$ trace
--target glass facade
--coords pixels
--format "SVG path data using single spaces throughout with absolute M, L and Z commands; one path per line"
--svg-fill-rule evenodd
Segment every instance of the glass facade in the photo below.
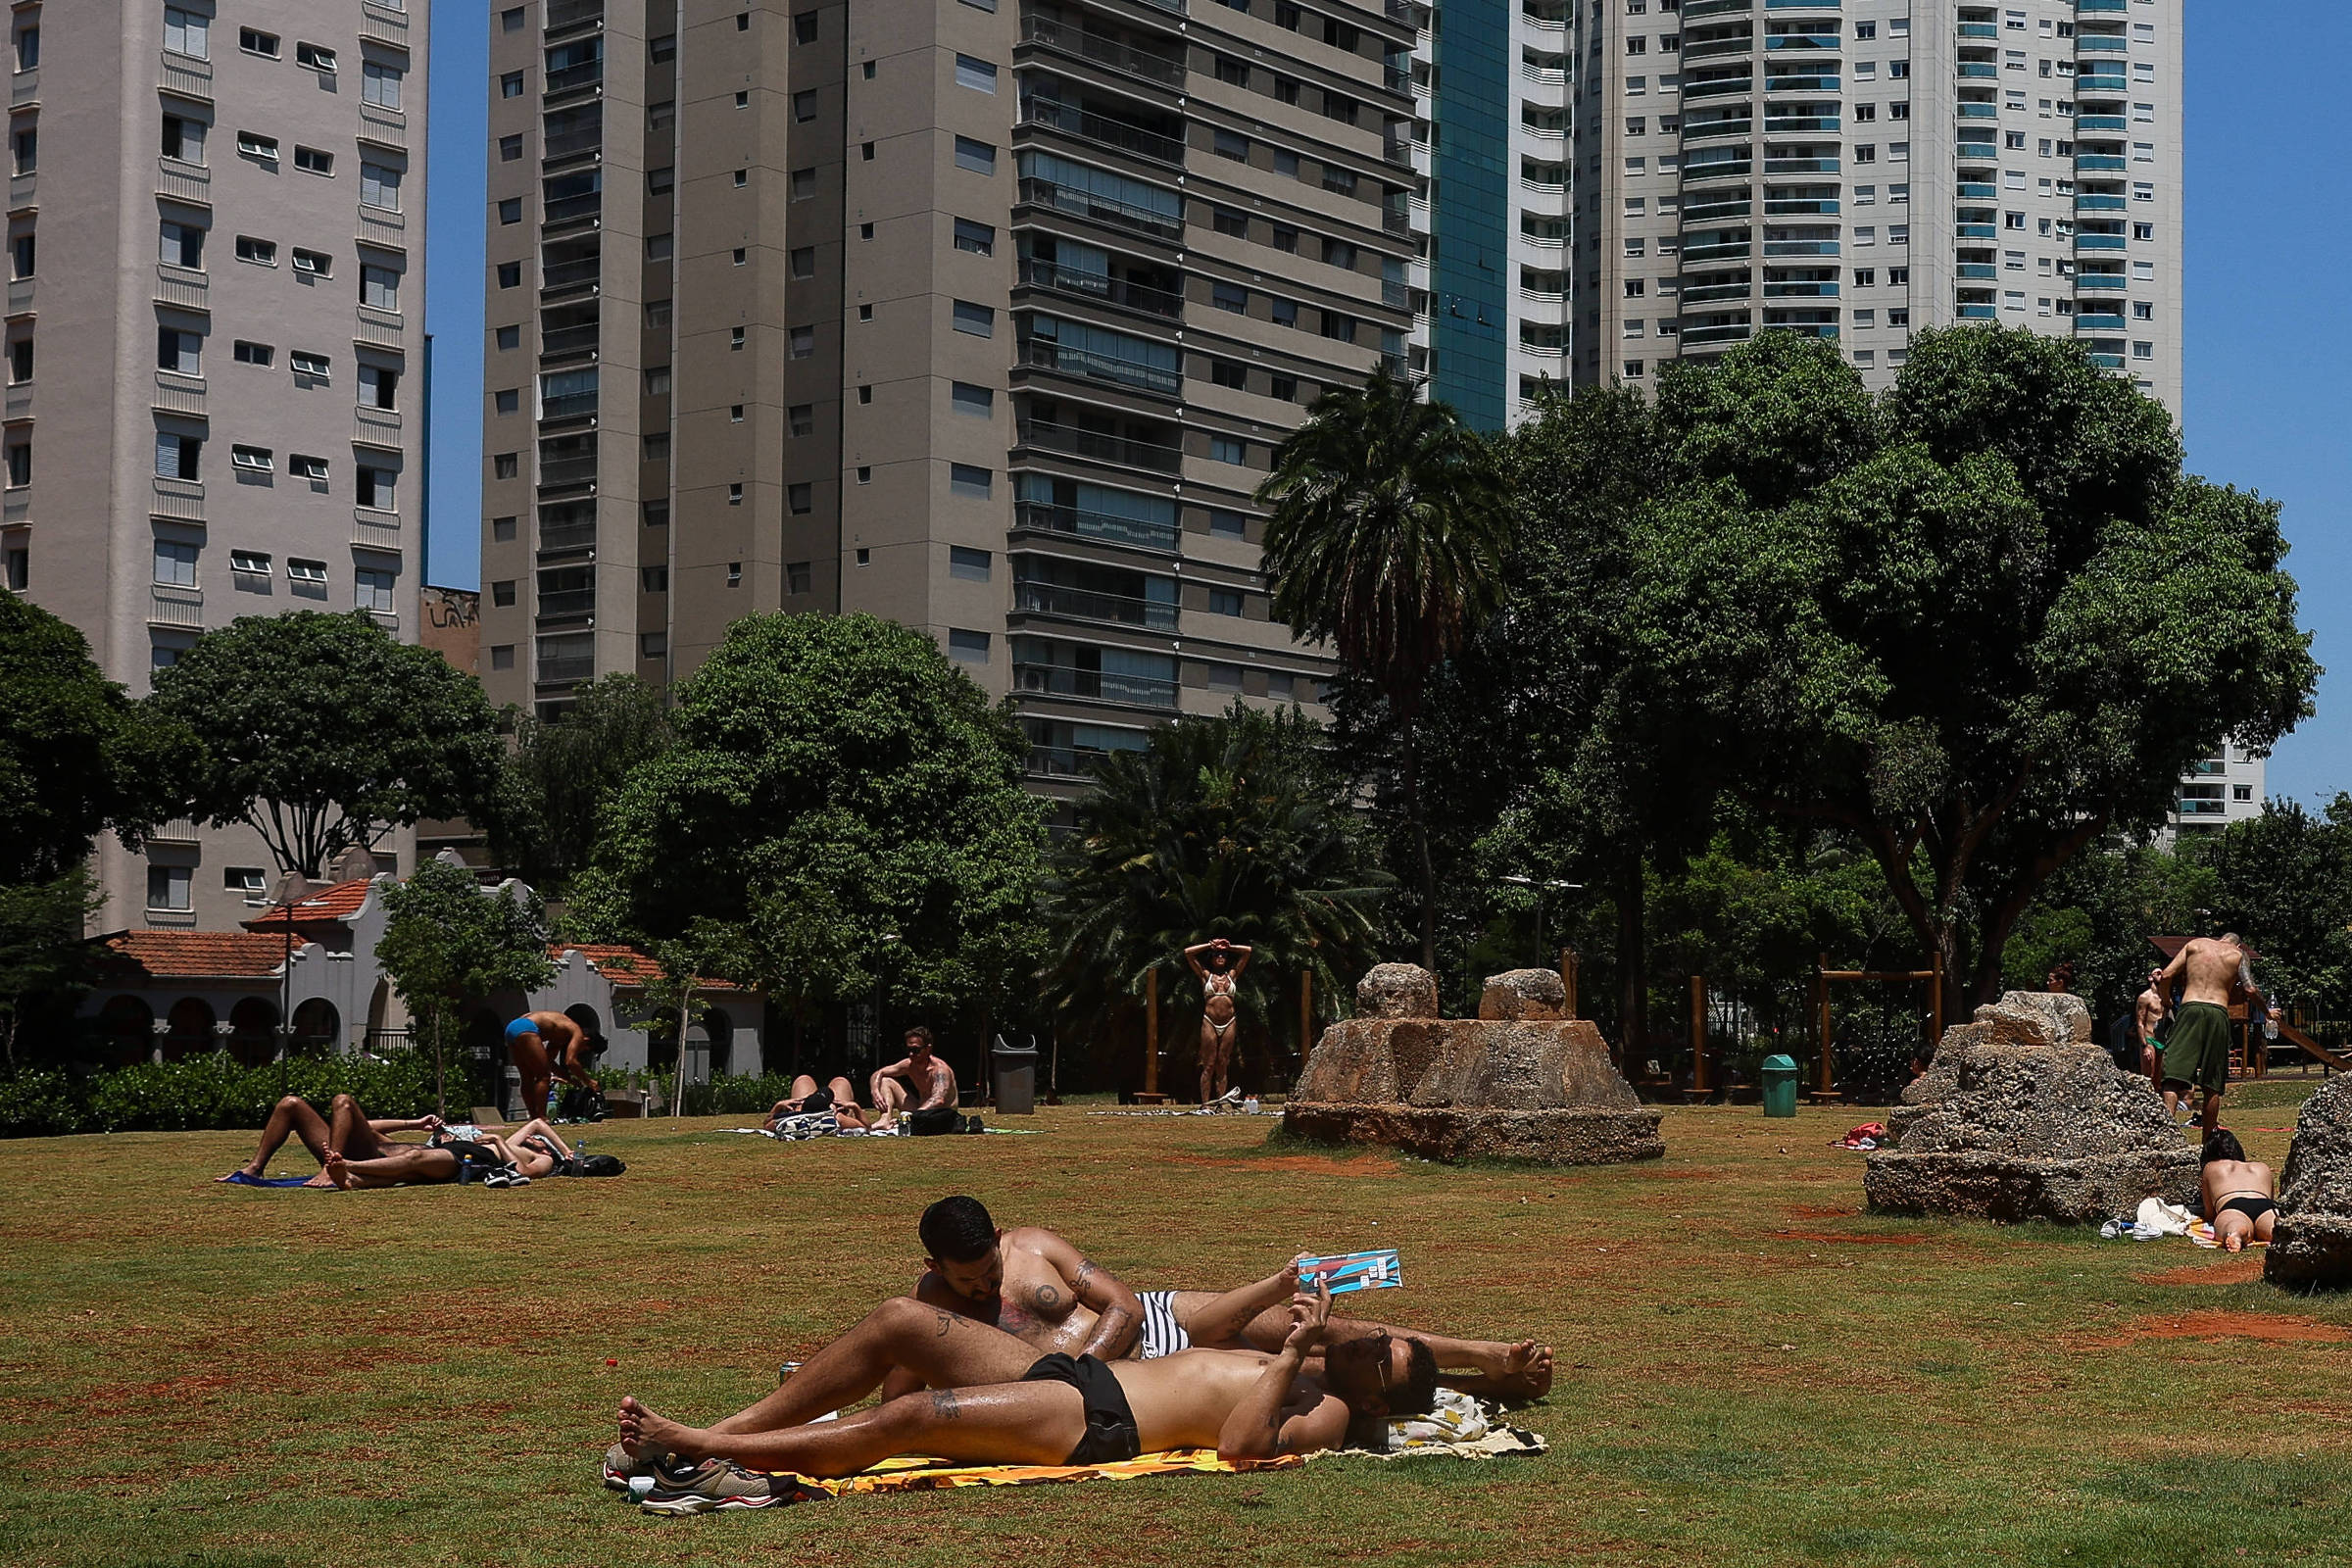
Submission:
M 1449 403 L 1477 429 L 1500 429 L 1505 418 L 1510 207 L 1507 169 L 1512 92 L 1510 16 L 1497 0 L 1448 0 L 1433 20 L 1439 89 L 1434 117 L 1442 128 L 1433 161 L 1431 289 L 1431 397 Z

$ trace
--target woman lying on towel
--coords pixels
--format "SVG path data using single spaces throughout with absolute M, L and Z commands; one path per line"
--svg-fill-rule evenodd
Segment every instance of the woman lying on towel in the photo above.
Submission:
M 933 1387 L 867 1411 L 762 1431 L 727 1429 L 757 1414 L 759 1408 L 710 1429 L 691 1429 L 657 1415 L 631 1396 L 618 1411 L 620 1446 L 631 1459 L 655 1451 L 683 1460 L 721 1458 L 746 1469 L 833 1478 L 855 1474 L 893 1454 L 919 1453 L 971 1463 L 1092 1465 L 1173 1449 L 1212 1447 L 1229 1462 L 1341 1447 L 1352 1421 L 1427 1412 L 1436 1389 L 1436 1363 L 1419 1342 L 1383 1335 L 1328 1347 L 1319 1378 L 1302 1371 L 1308 1355 L 1321 1346 L 1329 1313 L 1328 1291 L 1293 1298 L 1290 1332 L 1279 1351 L 1190 1350 L 1146 1362 L 1037 1353 L 1002 1331 L 900 1298 L 812 1360 L 769 1401 L 814 1402 L 900 1366 Z M 675 1474 L 672 1490 L 729 1485 L 724 1466 Z
M 337 1094 L 325 1118 L 298 1096 L 286 1096 L 278 1102 L 263 1131 L 255 1155 L 243 1166 L 217 1180 L 233 1185 L 276 1185 L 266 1178 L 268 1163 L 289 1138 L 297 1138 L 322 1165 L 321 1173 L 303 1185 L 311 1187 L 375 1187 L 458 1182 L 466 1164 L 454 1149 L 392 1142 L 390 1135 L 407 1132 L 437 1133 L 444 1124 L 438 1116 L 370 1120 L 351 1095 Z

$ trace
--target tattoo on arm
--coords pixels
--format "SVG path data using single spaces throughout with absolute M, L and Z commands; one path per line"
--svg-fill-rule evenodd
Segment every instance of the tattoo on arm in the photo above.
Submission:
M 933 1391 L 931 1397 L 932 1412 L 936 1418 L 946 1422 L 959 1419 L 959 1407 L 956 1394 L 952 1391 Z
M 946 1337 L 951 1331 L 955 1318 L 955 1313 L 944 1311 L 937 1311 L 938 1327 L 935 1337 Z

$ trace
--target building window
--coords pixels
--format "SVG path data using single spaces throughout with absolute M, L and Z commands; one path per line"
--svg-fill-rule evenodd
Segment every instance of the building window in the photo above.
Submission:
M 510 608 L 515 605 L 517 585 L 514 579 L 494 581 L 490 585 L 493 608 Z
M 514 389 L 502 389 L 494 391 L 494 412 L 498 415 L 512 415 L 518 412 L 518 391 Z
M 499 480 L 511 480 L 518 477 L 518 466 L 519 455 L 515 453 L 493 454 L 492 463 L 493 478 Z
M 951 407 L 957 413 L 985 417 L 993 416 L 993 391 L 986 387 L 955 380 L 951 385 Z
M 389 468 L 359 464 L 355 468 L 355 505 L 387 512 L 396 511 L 396 471 Z
M 201 167 L 205 162 L 205 144 L 209 128 L 206 122 L 181 116 L 169 114 L 162 117 L 161 155 Z M 297 167 L 302 167 L 301 154 L 307 150 L 298 148 Z
M 155 473 L 159 477 L 195 481 L 200 479 L 200 463 L 203 437 L 165 431 L 157 434 Z
M 363 61 L 362 93 L 363 102 L 380 108 L 398 111 L 401 107 L 404 71 L 376 61 Z
M 812 44 L 818 40 L 819 14 L 813 10 L 797 14 L 793 17 L 794 38 L 797 44 Z
M 276 263 L 276 242 L 240 234 L 235 241 L 235 253 L 238 260 L 266 267 L 274 267 Z
M 993 557 L 991 551 L 961 546 L 950 546 L 950 573 L 952 577 L 964 580 L 984 582 L 991 580 Z
M 811 357 L 813 353 L 813 324 L 789 327 L 788 332 L 788 357 L 796 360 Z
M 997 89 L 999 71 L 995 64 L 967 55 L 957 54 L 955 63 L 956 81 L 958 86 L 993 94 Z
M 809 482 L 791 484 L 787 488 L 788 511 L 794 514 L 807 514 L 812 511 L 812 486 Z
M 387 614 L 395 611 L 394 596 L 395 573 L 389 569 L 359 567 L 354 570 L 355 609 Z
M 497 203 L 497 216 L 500 225 L 510 225 L 518 224 L 522 219 L 522 202 L 520 198 L 506 198 Z
M 1239 466 L 1248 464 L 1249 443 L 1242 438 L 1218 435 L 1212 435 L 1209 442 L 1209 456 L 1212 461 Z
M 517 262 L 505 262 L 497 265 L 496 270 L 497 286 L 502 289 L 519 287 L 521 272 L 521 264 Z
M 166 220 L 159 226 L 159 260 L 165 264 L 198 270 L 202 269 L 204 229 L 191 224 Z M 21 245 L 28 259 L 30 236 L 21 236 Z M 19 276 L 30 275 L 29 259 L 19 270 Z
M 165 11 L 165 35 L 164 48 L 168 51 L 198 59 L 209 59 L 209 16 L 173 6 L 166 6 Z
M 32 451 L 29 439 L 11 442 L 5 449 L 7 485 L 13 488 L 29 485 L 32 474 Z
M 337 70 L 337 59 L 333 50 L 311 43 L 298 41 L 296 49 L 296 63 L 300 66 L 326 74 L 335 74 Z
M 996 146 L 957 134 L 955 138 L 954 156 L 956 167 L 972 172 L 992 175 L 996 171 Z
M 954 330 L 983 337 L 992 337 L 995 312 L 992 307 L 964 300 L 955 300 L 953 304 L 952 322 Z
M 954 249 L 987 257 L 993 257 L 996 230 L 994 226 L 958 218 L 954 220 Z
M 1212 227 L 1215 232 L 1233 237 L 1248 237 L 1248 220 L 1246 215 L 1239 210 L 1216 205 L 1211 211 Z
M 288 472 L 294 477 L 316 482 L 325 482 L 328 478 L 328 465 L 325 459 L 314 456 L 290 454 L 287 463 Z
M 993 490 L 993 474 L 985 467 L 961 464 L 950 464 L 950 487 L 952 493 L 979 499 L 989 499 Z
M 817 111 L 817 93 L 815 89 L 805 89 L 792 94 L 791 103 L 793 118 L 796 122 L 807 122 L 815 120 Z
M 951 658 L 958 662 L 985 664 L 990 662 L 991 634 L 984 631 L 951 628 L 949 634 L 949 651 Z
M 239 47 L 244 52 L 264 58 L 276 59 L 280 57 L 281 45 L 278 35 L 253 28 L 239 28 Z
M 1239 590 L 1212 587 L 1208 594 L 1208 608 L 1211 613 L 1239 617 L 1245 613 L 1245 595 Z
M 174 541 L 156 540 L 153 549 L 153 581 L 159 585 L 191 588 L 197 585 L 198 545 Z
M 1211 509 L 1208 514 L 1209 532 L 1214 536 L 1240 540 L 1246 538 L 1247 530 L 1245 514 L 1239 512 L 1225 509 Z
M 184 912 L 192 908 L 191 897 L 193 867 L 149 865 L 147 876 L 147 906 L 150 910 Z
M 326 356 L 307 351 L 294 351 L 289 358 L 289 366 L 292 374 L 303 379 L 323 383 L 328 382 L 331 371 L 331 362 Z
M 161 369 L 190 376 L 200 375 L 202 338 L 198 333 L 166 326 L 158 329 L 157 368 Z
M 796 596 L 806 595 L 812 590 L 812 563 L 804 561 L 788 563 L 786 568 L 787 593 Z
M 391 269 L 364 264 L 361 269 L 362 293 L 361 297 L 363 305 L 385 312 L 398 312 L 400 273 Z
M 524 87 L 524 74 L 518 71 L 503 74 L 500 79 L 500 94 L 503 99 L 514 99 L 522 96 Z

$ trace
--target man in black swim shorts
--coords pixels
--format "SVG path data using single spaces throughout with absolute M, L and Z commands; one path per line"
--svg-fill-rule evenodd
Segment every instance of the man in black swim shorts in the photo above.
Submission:
M 1228 1462 L 1325 1450 L 1343 1445 L 1350 1422 L 1426 1412 L 1436 1390 L 1436 1360 L 1418 1341 L 1382 1335 L 1330 1346 L 1320 1379 L 1303 1375 L 1306 1355 L 1321 1346 L 1330 1303 L 1327 1291 L 1293 1299 L 1292 1329 L 1279 1352 L 1193 1349 L 1149 1361 L 1124 1361 L 1113 1367 L 1091 1356 L 1033 1358 L 1022 1371 L 999 1383 L 943 1387 L 956 1381 L 953 1362 L 1002 1359 L 1020 1344 L 1000 1331 L 908 1301 L 895 1307 L 914 1334 L 897 1348 L 902 1362 L 934 1387 L 860 1413 L 768 1430 L 691 1429 L 657 1415 L 632 1396 L 621 1400 L 617 1448 L 633 1460 L 651 1450 L 682 1460 L 721 1459 L 754 1472 L 787 1471 L 820 1478 L 853 1475 L 895 1453 L 922 1452 L 960 1462 L 1035 1465 L 1102 1464 L 1148 1452 L 1213 1447 Z M 764 1483 L 721 1465 L 677 1477 L 672 1488 L 681 1497 L 720 1500 Z M 934 1320 L 932 1339 L 964 1349 L 944 1354 L 924 1345 L 921 1324 L 904 1306 Z M 818 1364 L 816 1358 L 765 1404 L 786 1396 Z M 649 1506 L 665 1500 L 659 1481 Z M 827 1351 L 858 1338 L 865 1324 Z
M 840 1130 L 863 1130 L 868 1125 L 850 1082 L 845 1076 L 835 1075 L 827 1087 L 819 1087 L 811 1075 L 800 1074 L 794 1079 L 790 1096 L 776 1102 L 763 1125 L 767 1131 L 774 1132 L 788 1116 L 831 1113 Z

